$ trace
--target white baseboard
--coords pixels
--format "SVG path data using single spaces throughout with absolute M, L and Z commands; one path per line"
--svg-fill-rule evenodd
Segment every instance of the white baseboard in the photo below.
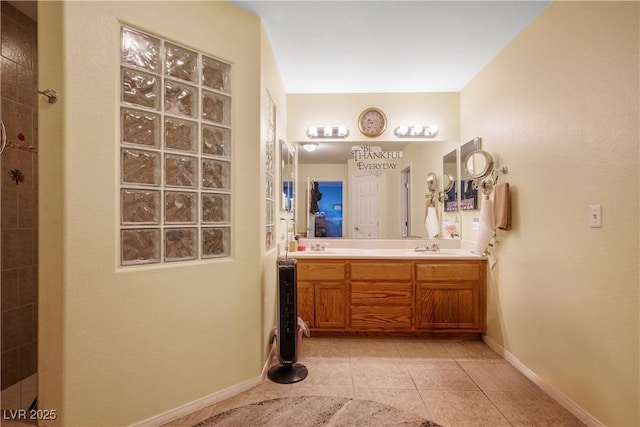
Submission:
M 562 393 L 539 377 L 536 373 L 531 370 L 514 356 L 503 348 L 495 341 L 483 334 L 483 341 L 491 348 L 503 357 L 506 361 L 517 369 L 521 373 L 533 382 L 551 397 L 585 424 L 590 427 L 605 427 L 602 423 L 570 399 Z
M 267 373 L 274 349 L 273 345 L 263 367 L 261 375 L 220 391 L 180 406 L 131 425 L 131 427 L 157 427 L 197 411 L 218 402 L 228 399 L 257 386 L 263 383 Z
M 262 373 L 262 377 L 263 379 L 267 377 L 267 373 L 270 366 L 273 355 L 276 350 L 275 342 L 270 346 L 270 351 L 264 363 Z

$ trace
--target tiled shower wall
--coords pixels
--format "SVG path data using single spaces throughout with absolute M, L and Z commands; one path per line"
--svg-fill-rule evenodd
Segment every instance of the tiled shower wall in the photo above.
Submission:
M 36 23 L 7 2 L 1 1 L 1 33 L 0 114 L 6 126 L 8 144 L 2 156 L 0 169 L 1 253 L 1 388 L 4 389 L 34 374 L 37 369 L 37 301 L 38 289 L 37 244 L 38 204 L 37 161 L 37 38 Z

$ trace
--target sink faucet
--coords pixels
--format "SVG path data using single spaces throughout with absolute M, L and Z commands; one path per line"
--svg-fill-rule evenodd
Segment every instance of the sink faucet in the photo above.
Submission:
M 435 252 L 440 250 L 440 248 L 437 242 L 432 242 L 429 244 L 428 242 L 425 246 L 425 248 L 427 251 L 431 251 Z
M 440 251 L 440 248 L 437 242 L 430 242 L 432 243 L 427 242 L 424 246 L 419 246 L 415 248 L 416 253 L 417 252 L 435 252 Z
M 315 251 L 324 251 L 325 249 L 325 245 L 317 242 L 313 242 L 310 246 L 310 250 Z

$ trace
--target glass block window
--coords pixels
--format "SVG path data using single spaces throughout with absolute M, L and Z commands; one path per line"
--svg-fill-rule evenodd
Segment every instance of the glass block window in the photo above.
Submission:
M 265 192 L 266 214 L 266 251 L 272 249 L 275 245 L 275 225 L 274 221 L 275 203 L 275 174 L 274 176 L 275 153 L 274 149 L 276 132 L 275 130 L 276 118 L 276 107 L 274 102 L 269 93 L 267 93 L 267 97 L 268 101 L 266 114 L 267 130 L 265 141 Z
M 119 143 L 120 233 L 120 265 L 125 266 L 222 258 L 231 256 L 232 194 L 231 64 L 132 28 L 121 27 L 120 139 Z

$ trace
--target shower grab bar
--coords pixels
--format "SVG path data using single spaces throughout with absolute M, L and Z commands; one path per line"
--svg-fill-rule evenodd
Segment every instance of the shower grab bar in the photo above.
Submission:
M 7 143 L 7 137 L 6 130 L 3 119 L 0 119 L 0 155 L 2 154 L 6 147 Z

